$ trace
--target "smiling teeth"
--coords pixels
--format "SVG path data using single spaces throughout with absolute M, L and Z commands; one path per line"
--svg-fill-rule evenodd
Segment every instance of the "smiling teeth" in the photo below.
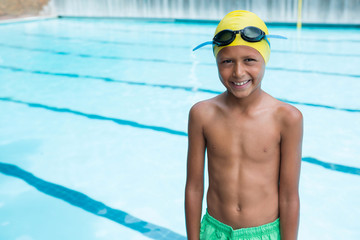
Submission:
M 239 83 L 235 82 L 233 83 L 237 86 L 241 86 L 249 82 L 251 80 L 246 80 L 248 81 L 239 82 Z

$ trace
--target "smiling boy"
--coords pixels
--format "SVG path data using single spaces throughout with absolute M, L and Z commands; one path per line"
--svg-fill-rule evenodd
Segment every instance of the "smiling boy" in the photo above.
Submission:
M 220 80 L 226 88 L 225 92 L 211 99 L 197 103 L 190 109 L 188 132 L 189 138 L 186 188 L 185 192 L 185 209 L 188 240 L 209 239 L 275 239 L 292 240 L 297 239 L 299 219 L 299 198 L 298 189 L 301 157 L 302 135 L 302 113 L 294 107 L 278 100 L 261 90 L 261 84 L 270 54 L 270 45 L 268 31 L 263 21 L 251 12 L 239 10 L 227 14 L 218 25 L 212 43 Z M 206 150 L 208 159 L 209 187 L 207 191 L 207 210 L 201 222 L 204 185 L 204 163 Z

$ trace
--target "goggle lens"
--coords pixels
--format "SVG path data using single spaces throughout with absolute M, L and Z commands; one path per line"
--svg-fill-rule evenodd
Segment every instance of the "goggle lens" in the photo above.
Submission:
M 242 30 L 241 31 L 241 35 L 244 40 L 251 42 L 256 42 L 261 40 L 265 35 L 265 34 L 261 29 L 254 27 L 250 27 L 252 26 L 248 27 L 247 27 Z
M 234 42 L 235 36 L 236 38 L 236 33 L 234 31 L 228 30 L 223 30 L 216 35 L 213 40 L 216 45 L 220 46 L 224 46 L 230 44 L 233 40 Z

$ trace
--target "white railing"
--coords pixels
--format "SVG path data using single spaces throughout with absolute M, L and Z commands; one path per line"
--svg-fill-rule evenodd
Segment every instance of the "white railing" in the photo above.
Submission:
M 233 10 L 242 9 L 252 11 L 259 15 L 265 22 L 287 22 L 296 23 L 298 18 L 298 0 L 51 0 L 50 3 L 53 9 L 53 13 L 63 16 L 116 17 L 132 17 L 155 18 L 195 19 L 216 20 L 220 19 L 227 13 Z M 360 0 L 302 0 L 302 21 L 305 23 L 329 23 L 352 24 L 360 24 Z

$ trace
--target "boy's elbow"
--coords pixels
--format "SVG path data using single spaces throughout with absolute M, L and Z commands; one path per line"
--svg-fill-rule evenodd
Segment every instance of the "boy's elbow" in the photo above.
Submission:
M 199 204 L 201 205 L 201 203 L 203 199 L 204 188 L 200 185 L 192 185 L 186 184 L 185 191 L 185 207 L 196 206 Z
M 203 184 L 199 183 L 195 183 L 187 182 L 185 188 L 185 192 L 188 193 L 199 193 L 203 194 L 204 188 Z
M 282 196 L 280 197 L 279 202 L 280 209 L 286 209 L 290 208 L 295 209 L 299 209 L 300 207 L 300 199 L 298 194 L 291 194 L 293 195 Z

